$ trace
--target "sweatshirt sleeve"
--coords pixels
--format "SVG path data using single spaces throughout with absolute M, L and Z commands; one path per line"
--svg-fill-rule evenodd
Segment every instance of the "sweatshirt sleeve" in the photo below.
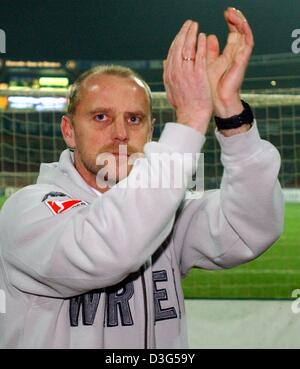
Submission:
M 283 194 L 277 178 L 280 167 L 280 156 L 276 148 L 270 143 L 261 139 L 258 132 L 256 122 L 248 132 L 227 138 L 218 132 L 215 133 L 222 149 L 221 159 L 224 169 L 220 190 L 208 191 L 200 198 L 186 201 L 174 227 L 173 239 L 178 260 L 183 276 L 187 273 L 190 268 L 195 267 L 206 269 L 214 269 L 231 268 L 256 258 L 269 248 L 279 237 L 283 230 L 284 207 Z
M 186 187 L 183 183 L 181 188 L 164 188 L 161 183 L 171 181 L 175 171 L 182 171 L 187 184 L 195 169 L 194 164 L 187 167 L 182 159 L 184 152 L 195 154 L 200 151 L 204 141 L 204 136 L 184 125 L 169 123 L 165 128 L 159 141 L 147 143 L 144 148 L 145 156 L 136 161 L 130 174 L 127 178 L 128 183 L 125 187 L 123 180 L 90 204 L 77 207 L 58 215 L 53 215 L 42 199 L 46 195 L 42 185 L 30 186 L 20 191 L 9 199 L 0 213 L 0 238 L 1 252 L 9 279 L 13 286 L 26 293 L 65 298 L 84 293 L 91 290 L 103 288 L 117 284 L 130 274 L 137 271 L 159 247 L 172 230 L 176 211 L 183 199 Z M 149 172 L 153 179 L 161 175 L 162 180 L 157 188 L 145 188 L 139 185 L 149 179 Z M 170 169 L 167 153 L 177 153 Z M 153 153 L 161 165 L 153 165 Z M 59 187 L 53 191 L 62 191 Z

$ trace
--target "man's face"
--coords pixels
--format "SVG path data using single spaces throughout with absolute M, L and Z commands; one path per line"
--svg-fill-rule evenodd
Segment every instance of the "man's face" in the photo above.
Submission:
M 151 115 L 149 101 L 144 88 L 140 81 L 134 79 L 102 74 L 103 75 L 92 75 L 85 80 L 80 90 L 79 99 L 73 119 L 72 131 L 73 139 L 73 145 L 75 148 L 75 166 L 79 172 L 87 182 L 91 184 L 91 178 L 96 176 L 101 167 L 96 164 L 96 160 L 99 154 L 106 153 L 114 154 L 116 165 L 117 181 L 121 180 L 128 175 L 133 165 L 123 164 L 127 158 L 118 154 L 121 145 L 126 145 L 128 156 L 134 153 L 142 153 L 145 143 L 151 139 L 152 131 Z M 121 166 L 123 175 L 119 175 L 119 170 Z

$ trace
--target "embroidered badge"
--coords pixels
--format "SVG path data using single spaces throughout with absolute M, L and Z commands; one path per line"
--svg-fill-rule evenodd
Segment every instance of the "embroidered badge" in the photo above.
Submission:
M 52 213 L 56 215 L 61 214 L 72 209 L 73 208 L 83 205 L 87 205 L 87 203 L 81 200 L 69 199 L 65 200 L 51 200 L 45 201 L 45 203 L 52 212 Z

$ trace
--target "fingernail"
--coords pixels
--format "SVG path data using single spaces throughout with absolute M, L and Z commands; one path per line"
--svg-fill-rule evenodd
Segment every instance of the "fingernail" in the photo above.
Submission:
M 237 10 L 238 13 L 245 19 L 244 15 L 243 14 L 240 10 Z

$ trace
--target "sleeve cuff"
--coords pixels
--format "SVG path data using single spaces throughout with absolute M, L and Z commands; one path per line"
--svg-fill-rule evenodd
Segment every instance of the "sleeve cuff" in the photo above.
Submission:
M 257 128 L 257 123 L 255 119 L 253 124 L 249 131 L 235 135 L 230 137 L 226 137 L 216 130 L 215 133 L 218 141 L 221 147 L 222 154 L 221 155 L 221 160 L 223 165 L 240 162 L 246 160 L 258 152 L 262 149 L 262 141 L 260 137 L 259 132 Z
M 178 123 L 167 123 L 162 133 L 158 142 L 150 142 L 145 145 L 144 150 L 147 157 L 153 153 L 178 153 L 183 159 L 182 163 L 184 167 L 184 170 L 189 182 L 188 186 L 190 189 L 192 181 L 191 177 L 195 173 L 199 166 L 199 156 L 202 148 L 205 142 L 205 136 L 192 128 Z
M 199 153 L 201 150 L 206 140 L 204 135 L 192 128 L 188 126 L 178 123 L 167 123 L 162 133 L 158 142 L 162 144 L 170 147 L 174 152 L 187 153 Z

